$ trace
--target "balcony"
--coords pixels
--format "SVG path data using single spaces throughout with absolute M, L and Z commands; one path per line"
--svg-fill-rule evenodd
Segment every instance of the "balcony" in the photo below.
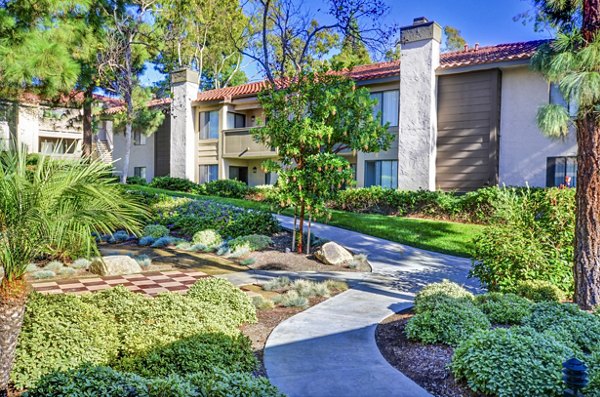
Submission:
M 252 128 L 238 128 L 234 129 L 223 130 L 223 158 L 262 158 L 277 157 L 277 150 L 261 143 L 256 142 L 253 137 L 251 132 Z

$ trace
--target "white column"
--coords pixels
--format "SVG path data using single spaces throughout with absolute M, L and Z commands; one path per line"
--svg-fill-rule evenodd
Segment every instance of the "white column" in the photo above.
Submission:
M 195 113 L 192 104 L 196 99 L 198 92 L 198 73 L 188 69 L 184 69 L 171 74 L 171 86 L 173 97 L 171 108 L 170 162 L 170 176 L 188 179 L 194 181 L 196 176 L 197 138 L 195 123 Z
M 435 190 L 435 167 L 437 128 L 436 105 L 436 69 L 439 65 L 441 33 L 441 26 L 424 18 L 415 18 L 413 25 L 401 28 L 400 97 L 398 157 L 398 189 L 415 190 L 421 189 L 430 190 Z

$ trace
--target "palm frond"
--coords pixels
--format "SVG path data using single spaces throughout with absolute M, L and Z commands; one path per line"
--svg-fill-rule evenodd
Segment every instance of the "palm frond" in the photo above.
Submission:
M 555 139 L 564 139 L 568 135 L 571 122 L 569 115 L 565 107 L 557 104 L 551 104 L 539 108 L 537 114 L 537 124 L 540 129 L 547 137 Z

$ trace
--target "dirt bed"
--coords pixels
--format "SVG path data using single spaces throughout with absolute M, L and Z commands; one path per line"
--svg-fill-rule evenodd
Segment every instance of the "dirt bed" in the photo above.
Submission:
M 382 354 L 390 364 L 435 396 L 440 397 L 475 397 L 480 396 L 473 392 L 463 383 L 457 383 L 448 367 L 454 350 L 446 345 L 425 345 L 408 340 L 404 332 L 405 325 L 413 314 L 409 312 L 403 312 L 386 318 L 376 329 L 376 341 Z

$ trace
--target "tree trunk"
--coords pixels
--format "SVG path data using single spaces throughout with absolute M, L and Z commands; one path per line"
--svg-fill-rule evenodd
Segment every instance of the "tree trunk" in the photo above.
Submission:
M 297 253 L 302 254 L 303 252 L 303 229 L 305 214 L 305 203 L 301 201 L 300 206 L 299 223 L 298 230 L 298 234 Z
M 27 295 L 27 286 L 23 279 L 8 283 L 5 278 L 0 286 L 0 397 L 7 396 L 10 377 L 15 355 L 18 338 L 21 330 L 25 308 L 25 303 Z
M 600 0 L 584 0 L 583 5 L 583 14 L 582 33 L 585 40 L 589 43 L 592 41 L 595 35 L 600 29 Z
M 82 157 L 87 158 L 91 157 L 92 153 L 92 138 L 93 136 L 92 119 L 93 87 L 89 86 L 86 90 L 84 94 L 83 113 L 83 132 L 82 153 Z
M 575 243 L 575 300 L 582 309 L 589 310 L 600 304 L 600 168 L 600 128 L 594 115 L 591 114 L 577 122 L 577 136 L 578 144 L 576 200 L 577 205 Z

